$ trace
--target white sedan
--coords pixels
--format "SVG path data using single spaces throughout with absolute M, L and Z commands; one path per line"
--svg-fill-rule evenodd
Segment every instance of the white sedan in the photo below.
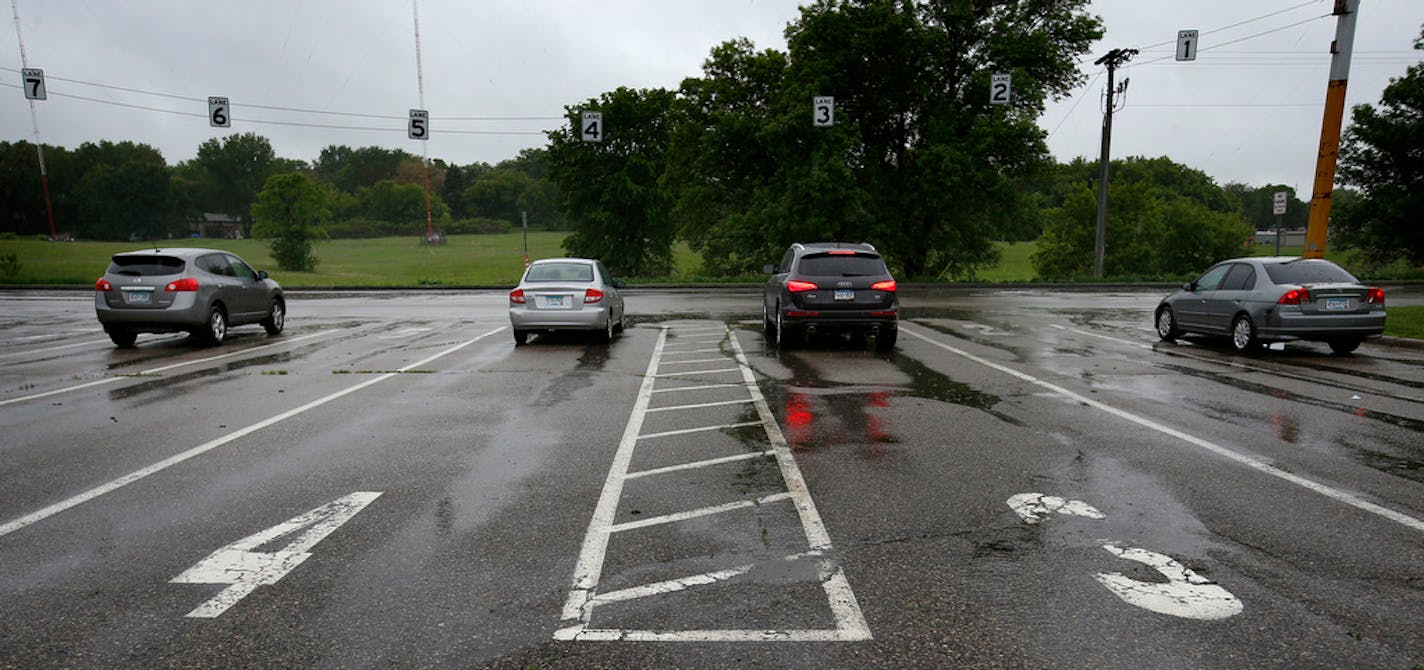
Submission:
M 607 342 L 624 327 L 624 304 L 620 289 L 627 285 L 622 281 L 614 279 L 600 261 L 576 258 L 538 259 L 527 268 L 519 285 L 509 293 L 509 311 L 514 340 L 518 346 L 525 344 L 530 333 L 560 330 L 583 330 L 598 332 L 601 340 Z

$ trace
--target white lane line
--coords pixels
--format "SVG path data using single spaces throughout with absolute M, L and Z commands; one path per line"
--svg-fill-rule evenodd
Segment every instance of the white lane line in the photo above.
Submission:
M 753 402 L 750 398 L 744 399 L 682 405 L 658 407 L 649 409 L 648 413 L 696 409 L 721 406 L 736 405 L 747 404 Z
M 140 371 L 134 375 L 122 375 L 53 390 L 0 401 L 0 406 L 26 401 L 34 400 L 102 385 L 126 380 L 136 376 L 155 374 L 178 368 L 256 352 L 264 349 L 293 343 L 338 332 L 334 330 L 328 330 L 251 348 Z
M 693 359 L 688 360 L 664 361 L 662 365 L 679 365 L 701 363 L 722 362 L 727 359 L 724 357 L 717 357 L 713 358 Z
M 641 435 L 637 439 L 642 440 L 713 431 L 734 428 L 748 427 L 760 425 L 761 421 L 754 421 L 750 422 L 746 422 L 717 425 L 652 433 Z
M 586 626 L 591 614 L 591 598 L 601 576 L 612 526 L 615 518 L 625 479 L 656 381 L 655 377 L 668 334 L 665 326 L 660 331 L 628 422 L 615 454 L 603 489 L 587 530 L 575 570 L 569 594 L 562 611 L 562 619 L 579 621 L 575 628 Z
M 352 386 L 223 436 L 139 470 L 0 526 L 0 537 L 4 536 L 77 506 L 243 437 L 391 378 L 439 359 L 504 330 L 506 327 L 499 327 L 391 373 L 387 373 Z
M 869 640 L 857 632 L 833 629 L 813 630 L 727 630 L 663 631 L 604 629 L 590 629 L 579 631 L 560 631 L 564 636 L 556 635 L 556 639 L 582 641 L 676 642 L 844 642 Z
M 682 335 L 698 333 L 713 333 L 711 332 L 726 333 L 725 327 L 719 326 L 711 327 L 672 328 L 671 327 L 670 332 L 674 337 Z
M 708 585 L 746 574 L 762 564 L 754 563 L 717 571 L 710 572 L 628 588 L 598 595 L 593 599 L 596 605 L 627 601 L 682 591 L 690 587 Z M 780 561 L 791 562 L 820 556 L 821 552 L 810 551 L 783 557 Z
M 1343 503 L 1399 523 L 1414 530 L 1424 532 L 1424 521 L 1390 509 L 1294 474 L 1227 448 L 1114 407 L 948 345 L 901 326 L 902 332 L 967 359 L 1054 392 L 1064 397 L 1104 411 L 1136 424 L 1181 440 L 1261 472 L 1297 485 Z
M 677 347 L 684 345 L 701 346 L 703 345 L 714 344 L 722 342 L 725 338 L 718 338 L 720 339 L 706 340 L 681 340 L 672 346 Z M 684 350 L 673 349 L 671 353 L 688 353 Z
M 734 372 L 739 372 L 740 368 L 727 368 L 723 369 L 691 370 L 658 374 L 657 377 L 679 377 L 704 374 L 714 374 Z
M 725 383 L 717 384 L 703 385 L 657 389 L 652 390 L 652 393 L 669 393 L 729 388 L 739 388 L 744 385 L 737 383 Z
M 775 451 L 768 450 L 759 452 L 754 452 L 675 465 L 640 471 L 627 474 L 625 479 L 632 479 L 686 470 L 696 469 L 756 458 L 775 455 Z
M 787 500 L 791 500 L 792 496 L 789 492 L 784 492 L 765 496 L 760 498 L 736 501 L 719 505 L 638 520 L 615 525 L 610 528 L 610 532 L 618 532 L 671 523 L 764 505 Z

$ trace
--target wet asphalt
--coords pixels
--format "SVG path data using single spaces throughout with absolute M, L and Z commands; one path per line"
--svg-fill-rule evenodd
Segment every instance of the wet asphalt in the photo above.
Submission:
M 578 335 L 539 336 L 519 348 L 511 341 L 502 291 L 291 293 L 287 332 L 270 338 L 257 326 L 235 328 L 223 345 L 207 349 L 178 336 L 140 336 L 138 348 L 116 351 L 97 327 L 88 293 L 5 292 L 0 306 L 0 667 L 430 667 L 555 668 L 720 667 L 1411 668 L 1424 665 L 1424 348 L 1380 340 L 1337 358 L 1322 344 L 1294 344 L 1247 357 L 1211 340 L 1156 341 L 1150 315 L 1163 290 L 908 289 L 902 294 L 902 332 L 894 352 L 876 352 L 860 339 L 823 336 L 785 348 L 766 343 L 756 289 L 630 290 L 628 328 L 609 345 Z M 187 616 L 238 583 L 248 587 L 213 617 Z M 1043 502 L 1031 524 L 1009 504 L 1026 498 Z M 1390 304 L 1424 304 L 1424 292 L 1390 291 Z

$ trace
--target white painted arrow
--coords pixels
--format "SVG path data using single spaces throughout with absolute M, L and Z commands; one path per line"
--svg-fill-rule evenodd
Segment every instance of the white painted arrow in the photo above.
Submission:
M 1035 524 L 1041 520 L 1041 516 L 1053 513 L 1097 519 L 1104 519 L 1105 515 L 1087 503 L 1077 500 L 1067 500 L 1063 498 L 1039 493 L 1022 493 L 1008 498 L 1007 503 L 1026 523 Z
M 1225 589 L 1200 576 L 1168 556 L 1138 548 L 1123 548 L 1108 543 L 1104 549 L 1123 559 L 1135 561 L 1153 568 L 1168 579 L 1169 583 L 1142 582 L 1118 573 L 1097 573 L 1094 578 L 1125 602 L 1158 613 L 1185 618 L 1203 620 L 1225 619 L 1243 612 L 1242 602 Z
M 381 492 L 356 492 L 298 516 L 271 528 L 221 548 L 173 579 L 170 583 L 229 584 L 228 588 L 187 614 L 191 618 L 212 618 L 218 616 L 260 586 L 274 584 L 311 555 L 308 550 L 353 517 L 378 497 Z M 307 529 L 281 549 L 273 552 L 253 551 L 258 547 L 303 529 Z

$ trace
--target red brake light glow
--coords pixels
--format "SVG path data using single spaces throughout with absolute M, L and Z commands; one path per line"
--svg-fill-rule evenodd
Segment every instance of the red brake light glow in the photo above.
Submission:
M 855 255 L 856 252 L 852 250 L 832 250 L 827 252 L 830 255 Z
M 1369 304 L 1376 304 L 1383 305 L 1385 302 L 1385 294 L 1383 290 L 1378 288 L 1370 288 L 1367 294 L 1366 301 Z
M 96 291 L 105 292 L 112 290 L 112 284 L 102 277 L 96 281 L 95 288 Z
M 897 288 L 897 284 L 895 280 L 888 280 L 886 281 L 877 282 L 871 285 L 871 289 L 891 292 L 895 292 Z
M 1289 290 L 1279 298 L 1278 304 L 1285 305 L 1299 305 L 1303 303 L 1308 303 L 1311 299 L 1308 290 L 1303 288 Z
M 198 290 L 199 286 L 197 279 L 189 277 L 171 282 L 166 285 L 165 290 L 169 292 L 193 292 Z
M 511 303 L 522 304 L 526 304 L 526 298 L 523 289 L 513 289 L 508 296 Z
M 596 303 L 602 300 L 604 296 L 604 292 L 598 289 L 590 288 L 585 290 L 584 303 Z
M 796 280 L 789 280 L 786 284 L 787 291 L 794 293 L 815 290 L 819 288 L 815 283 Z

